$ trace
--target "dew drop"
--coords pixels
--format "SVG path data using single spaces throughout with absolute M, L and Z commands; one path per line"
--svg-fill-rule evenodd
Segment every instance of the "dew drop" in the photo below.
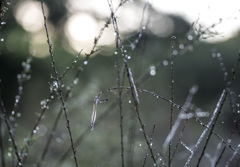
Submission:
M 4 40 L 5 39 L 1 38 L 0 41 L 3 42 Z
M 191 40 L 189 41 L 193 40 L 193 36 L 192 35 L 188 35 L 188 40 Z
M 150 66 L 150 70 L 156 70 L 156 67 L 154 66 Z
M 73 84 L 76 85 L 77 84 L 79 79 L 77 77 L 75 80 L 74 78 Z
M 231 143 L 231 139 L 227 139 L 227 143 L 231 144 L 229 143 Z
M 178 55 L 178 51 L 176 50 L 174 50 L 173 53 L 173 55 L 176 55 L 174 56 Z
M 18 88 L 20 92 L 24 89 L 23 88 L 22 86 L 18 86 L 20 87 Z
M 17 113 L 17 117 L 21 117 L 21 113 Z
M 184 49 L 184 44 L 180 44 L 179 47 L 180 49 Z
M 150 74 L 151 76 L 155 76 L 156 74 L 156 70 L 150 70 Z
M 163 63 L 164 66 L 166 66 L 170 63 L 166 60 L 164 60 Z
M 86 65 L 88 64 L 88 61 L 84 61 L 83 64 Z
M 215 58 L 216 57 L 216 53 L 212 53 L 212 57 Z
M 62 141 L 62 139 L 58 137 L 55 139 L 58 144 L 60 144 Z
M 176 39 L 176 36 L 172 36 L 171 39 L 172 40 Z
M 12 147 L 9 147 L 8 150 L 11 151 L 12 151 Z
M 117 51 L 114 52 L 116 56 L 118 53 Z
M 58 85 L 56 81 L 53 82 L 53 87 L 59 88 L 58 87 Z
M 145 30 L 146 28 L 147 27 L 143 26 L 142 29 Z

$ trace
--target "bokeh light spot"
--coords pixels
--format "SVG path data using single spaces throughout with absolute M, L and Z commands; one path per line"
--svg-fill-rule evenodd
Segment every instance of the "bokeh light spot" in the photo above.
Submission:
M 14 14 L 17 21 L 26 31 L 31 32 L 37 32 L 43 29 L 44 24 L 43 23 L 43 17 L 41 7 L 42 6 L 38 3 L 40 2 L 33 1 L 27 0 L 29 1 L 24 1 L 19 3 L 17 6 Z M 46 6 L 44 6 L 46 16 L 48 16 L 48 10 Z

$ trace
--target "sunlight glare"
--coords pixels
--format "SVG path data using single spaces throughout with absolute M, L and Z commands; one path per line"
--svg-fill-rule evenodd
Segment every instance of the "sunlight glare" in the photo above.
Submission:
M 191 24 L 197 21 L 204 27 L 208 27 L 215 23 L 219 23 L 219 19 L 223 19 L 223 22 L 215 27 L 214 26 L 214 31 L 220 32 L 218 33 L 222 34 L 213 38 L 210 38 L 206 41 L 210 42 L 223 41 L 228 39 L 232 37 L 239 30 L 240 26 L 240 9 L 239 11 L 240 1 L 238 0 L 225 1 L 223 0 L 204 0 L 198 1 L 186 0 L 160 1 L 152 0 L 151 3 L 153 8 L 161 12 L 168 14 L 173 14 L 178 15 L 182 17 L 187 20 Z M 141 0 L 147 2 L 150 0 Z
M 83 49 L 85 53 L 85 51 L 89 51 L 92 43 L 93 43 L 94 39 L 98 32 L 97 26 L 98 26 L 97 22 L 91 15 L 84 13 L 77 13 L 70 16 L 70 17 L 66 23 L 65 26 L 65 31 L 66 37 L 67 37 L 70 44 L 76 51 L 81 51 L 79 50 Z
M 97 28 L 96 30 L 97 24 L 97 23 L 94 18 L 87 14 L 83 13 L 79 13 L 72 15 L 69 19 L 66 24 L 66 30 L 65 28 L 67 35 L 68 35 L 75 40 L 81 42 L 85 42 L 91 39 L 94 39 L 96 32 L 97 34 Z

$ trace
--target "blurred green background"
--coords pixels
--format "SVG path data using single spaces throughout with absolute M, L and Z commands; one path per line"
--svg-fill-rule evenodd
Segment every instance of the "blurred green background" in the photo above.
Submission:
M 174 91 L 174 101 L 180 105 L 184 104 L 190 88 L 194 85 L 198 85 L 199 89 L 193 100 L 193 108 L 199 108 L 203 111 L 212 113 L 221 94 L 226 85 L 226 81 L 218 57 L 213 58 L 214 54 L 220 53 L 229 78 L 238 56 L 240 39 L 240 33 L 225 41 L 210 43 L 198 38 L 197 33 L 194 28 L 199 28 L 200 22 L 193 25 L 179 16 L 167 15 L 150 8 L 150 12 L 145 15 L 150 16 L 149 27 L 142 33 L 142 37 L 133 49 L 132 44 L 137 40 L 142 27 L 138 14 L 143 12 L 145 3 L 141 1 L 134 1 L 134 3 L 126 3 L 121 7 L 137 12 L 131 17 L 139 20 L 137 26 L 132 27 L 124 23 L 124 14 L 129 15 L 128 10 L 116 14 L 124 33 L 119 29 L 127 54 L 132 57 L 128 60 L 128 65 L 132 69 L 134 81 L 138 81 L 144 74 L 150 73 L 154 66 L 161 64 L 171 55 L 171 47 L 173 47 L 175 84 Z M 1 26 L 0 38 L 5 40 L 0 43 L 1 50 L 0 63 L 1 95 L 9 115 L 13 109 L 14 101 L 18 91 L 17 76 L 22 70 L 22 63 L 34 52 L 33 61 L 31 67 L 31 79 L 24 84 L 19 111 L 20 115 L 15 125 L 15 136 L 20 149 L 23 145 L 24 139 L 28 137 L 38 115 L 41 110 L 40 102 L 49 97 L 49 85 L 52 81 L 51 77 L 52 71 L 46 36 L 42 22 L 42 15 L 28 15 L 22 12 L 30 8 L 36 11 L 41 7 L 39 1 L 23 1 L 13 2 L 7 6 L 8 9 L 1 21 L 6 23 Z M 86 8 L 78 11 L 70 5 L 71 1 L 61 0 L 45 1 L 45 7 L 48 18 L 50 38 L 53 44 L 53 52 L 55 56 L 56 66 L 61 75 L 72 63 L 80 50 L 83 49 L 82 54 L 78 61 L 62 80 L 65 94 L 66 89 L 72 82 L 79 66 L 83 63 L 85 55 L 94 44 L 95 31 L 98 33 L 110 14 L 107 4 L 104 0 L 105 7 L 104 14 L 100 15 L 98 9 L 90 11 Z M 100 50 L 90 57 L 79 78 L 78 84 L 73 88 L 70 99 L 66 102 L 69 112 L 69 117 L 74 141 L 89 127 L 94 97 L 101 91 L 116 86 L 117 73 L 115 66 L 115 50 L 114 37 L 111 24 L 103 33 L 104 40 L 99 42 L 98 46 Z M 102 121 L 96 126 L 94 131 L 87 130 L 82 142 L 77 148 L 77 156 L 80 166 L 121 166 L 120 151 L 119 108 L 117 104 Z M 153 124 L 156 123 L 153 140 L 154 145 L 159 152 L 169 131 L 170 109 L 170 104 L 145 94 L 140 94 L 140 112 L 148 134 L 151 134 Z M 124 135 L 126 164 L 134 166 L 140 166 L 144 160 L 146 146 L 137 121 L 133 112 L 129 97 L 123 100 L 124 118 Z M 26 166 L 33 166 L 39 160 L 43 148 L 59 109 L 60 102 L 55 94 L 53 99 L 39 126 L 39 130 L 34 136 L 36 141 L 30 149 L 29 155 Z M 62 116 L 45 160 L 42 166 L 52 166 L 62 157 L 70 145 L 65 118 Z M 139 87 L 156 93 L 170 99 L 171 91 L 171 78 L 170 61 L 167 66 L 162 65 L 159 70 L 147 79 Z M 233 125 L 233 118 L 227 101 L 224 110 L 218 121 L 215 131 L 225 138 L 229 133 Z M 68 27 L 69 21 L 75 13 L 80 13 L 87 20 L 95 19 L 90 23 L 79 20 L 79 24 L 73 23 L 78 29 L 72 32 L 82 31 L 81 26 L 88 28 L 86 33 L 91 34 L 91 39 L 77 40 L 78 34 L 72 35 Z M 203 129 L 199 124 L 190 119 L 185 133 L 190 135 L 185 135 L 183 141 L 190 145 L 195 143 Z M 117 98 L 117 92 L 103 95 L 110 98 L 107 103 L 99 104 L 97 110 L 97 119 Z M 173 165 L 183 165 L 189 153 L 181 146 Z M 69 152 L 62 166 L 73 166 L 72 152 Z M 239 73 L 231 89 L 239 96 Z M 4 143 L 9 146 L 7 131 L 3 131 Z M 212 141 L 211 148 L 207 152 L 212 153 L 216 146 L 216 142 Z M 8 153 L 10 148 L 6 147 L 5 156 L 11 162 Z M 153 166 L 149 155 L 147 159 L 147 166 Z M 96 23 L 96 30 L 92 30 L 92 23 Z M 176 118 L 178 110 L 174 110 L 174 118 Z M 201 118 L 206 124 L 209 118 Z M 172 35 L 176 36 L 176 40 L 171 41 Z M 129 86 L 126 78 L 125 80 L 125 86 Z M 133 155 L 133 160 L 127 159 Z M 35 18 L 40 19 L 34 23 Z M 157 32 L 156 28 L 163 31 Z M 134 147 L 134 152 L 129 150 Z M 145 145 L 141 148 L 139 144 Z M 210 28 L 214 32 L 214 27 Z

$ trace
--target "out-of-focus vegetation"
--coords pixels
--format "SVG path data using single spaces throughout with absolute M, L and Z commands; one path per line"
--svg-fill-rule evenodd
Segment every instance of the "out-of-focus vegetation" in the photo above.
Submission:
M 207 135 L 210 139 L 209 143 L 199 166 L 210 166 L 216 164 L 223 166 L 229 161 L 233 166 L 239 163 L 239 86 L 239 70 L 237 70 L 232 84 L 228 89 L 227 85 L 233 74 L 233 70 L 238 59 L 239 49 L 239 34 L 227 41 L 216 43 L 209 43 L 203 42 L 203 37 L 214 32 L 214 27 L 202 28 L 200 32 L 195 30 L 199 28 L 200 23 L 191 24 L 178 16 L 165 15 L 154 10 L 149 3 L 145 3 L 141 1 L 125 2 L 119 7 L 119 11 L 133 3 L 141 10 L 142 15 L 133 17 L 141 17 L 143 21 L 139 23 L 139 28 L 122 34 L 120 29 L 114 35 L 112 19 L 125 20 L 117 12 L 113 15 L 109 9 L 108 3 L 104 2 L 108 8 L 109 20 L 105 17 L 99 16 L 94 11 L 90 14 L 102 22 L 102 28 L 106 24 L 103 34 L 111 30 L 113 40 L 112 44 L 99 44 L 98 37 L 91 39 L 91 48 L 96 44 L 92 54 L 89 50 L 79 50 L 81 56 L 77 59 L 78 52 L 72 47 L 64 32 L 64 27 L 72 11 L 68 10 L 69 2 L 64 0 L 53 0 L 44 2 L 48 17 L 47 22 L 50 38 L 53 48 L 55 64 L 60 76 L 70 67 L 69 71 L 61 79 L 61 85 L 69 119 L 77 159 L 79 166 L 123 166 L 122 161 L 121 150 L 124 145 L 124 166 L 169 166 L 168 152 L 164 151 L 163 144 L 170 131 L 170 123 L 171 103 L 138 91 L 140 103 L 136 106 L 131 95 L 125 96 L 126 90 L 122 89 L 122 110 L 123 122 L 120 122 L 119 110 L 119 90 L 115 89 L 102 95 L 101 99 L 108 97 L 108 102 L 97 104 L 97 112 L 96 123 L 93 131 L 90 130 L 90 120 L 93 109 L 95 97 L 102 91 L 114 87 L 118 87 L 117 82 L 119 78 L 124 87 L 131 87 L 124 63 L 124 56 L 126 56 L 127 66 L 131 69 L 136 87 L 161 95 L 179 105 L 183 106 L 191 88 L 195 85 L 196 92 L 187 111 L 194 114 L 194 118 L 183 119 L 173 138 L 170 153 L 172 157 L 176 145 L 179 145 L 173 158 L 171 166 L 184 166 L 191 152 L 187 148 L 193 149 L 205 127 L 195 120 L 196 119 L 207 125 L 215 109 L 223 90 L 229 91 L 220 114 L 216 121 L 213 131 L 209 132 L 213 122 L 208 129 Z M 16 11 L 22 1 L 8 3 L 2 0 L 1 20 L 0 39 L 1 39 L 0 74 L 1 104 L 0 112 L 1 116 L 1 165 L 14 166 L 19 162 L 15 154 L 15 149 L 11 141 L 5 121 L 9 122 L 22 162 L 26 166 L 75 166 L 69 135 L 58 92 L 52 91 L 55 79 L 43 21 L 43 28 L 36 32 L 29 32 L 17 22 Z M 152 20 L 165 21 L 174 25 L 170 34 L 159 37 L 150 26 L 158 26 L 158 22 L 153 24 Z M 205 137 L 195 153 L 189 166 L 195 166 L 202 152 L 206 138 Z M 174 124 L 181 109 L 174 107 L 172 119 Z M 145 129 L 140 126 L 136 111 L 137 106 Z M 62 111 L 55 131 L 51 131 L 55 122 Z M 221 158 L 220 153 L 226 145 L 225 141 L 229 141 L 228 146 Z M 151 144 L 151 150 L 144 137 L 144 133 L 148 134 L 148 139 Z M 21 73 L 26 64 L 31 67 L 29 71 Z M 35 128 L 36 121 L 44 110 L 46 110 Z M 156 162 L 151 158 L 150 149 L 157 158 Z M 22 77 L 19 81 L 19 76 L 29 75 L 26 82 Z M 50 145 L 46 146 L 50 135 L 52 139 Z M 116 34 L 119 33 L 122 40 L 122 45 Z M 181 135 L 181 129 L 186 126 L 185 131 Z M 121 124 L 123 133 L 121 139 L 120 126 Z M 39 5 L 41 9 L 41 1 L 35 1 Z M 25 60 L 31 57 L 31 63 Z M 233 154 L 236 154 L 232 161 L 231 158 Z M 220 139 L 213 134 L 220 135 Z M 118 69 L 121 73 L 118 78 Z M 121 46 L 125 46 L 121 52 Z M 197 111 L 203 114 L 197 115 Z M 220 162 L 216 161 L 220 157 Z

